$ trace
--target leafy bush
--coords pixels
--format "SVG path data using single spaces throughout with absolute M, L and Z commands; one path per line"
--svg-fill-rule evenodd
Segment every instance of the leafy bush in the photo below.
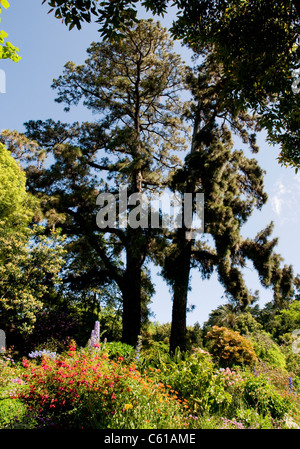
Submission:
M 270 364 L 270 365 L 274 367 L 278 367 L 284 369 L 286 366 L 286 362 L 284 354 L 281 351 L 278 345 L 274 342 L 269 334 L 265 332 L 260 332 L 258 333 L 252 334 L 250 338 L 254 345 L 255 351 L 259 359 Z
M 260 415 L 257 410 L 250 408 L 246 408 L 248 409 L 237 409 L 236 412 L 236 416 L 239 421 L 243 424 L 245 428 L 260 429 L 269 429 L 273 428 L 274 423 L 270 415 L 269 414 L 264 416 Z
M 230 330 L 224 327 L 213 326 L 211 331 L 206 334 L 206 338 L 209 340 L 208 345 L 209 351 L 213 356 L 219 362 L 220 366 L 226 366 L 230 367 L 234 365 L 254 365 L 258 360 L 252 342 L 248 339 L 240 335 L 240 333 Z
M 113 360 L 117 360 L 121 357 L 127 361 L 128 361 L 133 357 L 135 353 L 135 349 L 131 346 L 127 344 L 119 342 L 106 342 L 103 346 L 103 348 L 109 357 L 109 358 Z
M 9 429 L 22 427 L 22 423 L 25 419 L 26 409 L 26 405 L 20 400 L 16 398 L 19 390 L 24 387 L 22 380 L 19 378 L 20 374 L 20 369 L 15 364 L 9 352 L 6 354 L 1 354 L 0 357 L 0 429 Z
M 249 407 L 254 408 L 261 414 L 264 416 L 269 415 L 274 419 L 282 419 L 287 412 L 294 407 L 288 397 L 284 398 L 277 392 L 275 387 L 268 382 L 267 379 L 260 375 L 258 376 L 249 375 L 244 384 L 243 393 L 243 400 L 247 403 Z
M 255 333 L 260 331 L 264 328 L 263 327 L 260 323 L 257 322 L 250 312 L 243 312 L 245 313 L 240 313 L 236 318 L 234 322 L 233 329 L 235 331 L 240 332 L 241 335 L 247 335 L 251 333 Z
M 1 353 L 0 358 L 0 390 L 7 386 L 10 382 L 10 378 L 14 375 L 14 369 L 11 365 L 10 361 L 8 360 Z
M 283 334 L 290 333 L 296 329 L 300 328 L 300 300 L 295 300 L 286 308 L 279 311 L 274 318 L 274 336 L 278 338 Z
M 161 361 L 165 360 L 166 361 L 170 359 L 169 352 L 169 346 L 161 341 L 157 342 L 153 341 L 151 345 L 146 342 L 145 346 L 143 341 L 141 356 L 139 363 L 140 367 L 151 365 L 156 366 L 160 365 Z
M 18 423 L 24 419 L 26 412 L 26 406 L 22 401 L 15 398 L 11 398 L 7 397 L 8 398 L 0 398 L 0 429 L 12 429 L 18 427 Z
M 218 413 L 223 411 L 227 408 L 231 401 L 231 395 L 225 389 L 225 379 L 222 373 L 216 372 L 215 366 L 207 357 L 202 354 L 198 354 L 186 355 L 181 357 L 175 354 L 173 358 L 168 358 L 160 359 L 158 366 L 160 368 L 154 371 L 151 365 L 148 369 L 157 380 L 167 385 L 169 391 L 187 402 L 192 411 L 202 414 L 206 412 Z
M 146 344 L 146 346 L 150 344 L 152 344 L 152 342 L 163 342 L 166 344 L 170 343 L 169 342 L 170 335 L 171 329 L 171 323 L 167 323 L 161 324 L 157 322 L 151 323 L 153 322 L 150 322 L 147 327 L 147 328 L 144 332 L 144 340 Z
M 294 353 L 292 349 L 293 348 L 287 347 L 289 348 L 284 348 L 286 363 L 286 367 L 288 371 L 293 372 L 300 380 L 300 358 L 299 354 Z
M 170 335 L 171 331 L 171 323 L 167 323 L 161 324 L 157 322 L 150 322 L 147 326 L 143 333 L 143 339 L 145 348 L 150 348 L 153 344 L 158 343 L 162 343 L 167 346 L 169 346 Z M 202 345 L 202 331 L 201 327 L 198 322 L 191 326 L 187 326 L 186 333 L 186 347 L 190 349 Z

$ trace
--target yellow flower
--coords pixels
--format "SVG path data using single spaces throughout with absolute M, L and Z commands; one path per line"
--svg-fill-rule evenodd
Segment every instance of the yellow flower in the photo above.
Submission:
M 131 404 L 125 404 L 125 409 L 127 410 L 133 408 L 133 405 Z

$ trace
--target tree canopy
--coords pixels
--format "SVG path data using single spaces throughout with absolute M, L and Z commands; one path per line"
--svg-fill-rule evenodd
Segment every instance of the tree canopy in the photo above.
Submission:
M 189 1 L 176 0 L 172 2 L 167 0 L 159 1 L 100 1 L 53 0 L 48 2 L 57 18 L 63 18 L 67 25 L 81 27 L 81 23 L 85 21 L 90 22 L 93 15 L 100 26 L 100 30 L 103 37 L 117 39 L 127 27 L 137 20 L 137 3 L 141 4 L 154 14 L 163 15 L 168 12 L 168 6 L 175 6 L 178 12 L 171 28 L 173 36 L 180 39 L 197 53 L 204 55 L 209 47 L 213 47 L 219 62 L 223 63 L 224 77 L 223 95 L 227 98 L 229 103 L 234 99 L 236 107 L 244 109 L 251 108 L 259 112 L 259 123 L 267 130 L 270 143 L 280 145 L 279 163 L 292 166 L 298 169 L 300 165 L 299 110 L 299 93 L 292 92 L 295 70 L 299 69 L 299 28 L 300 8 L 299 1 L 268 0 L 242 1 L 209 1 L 205 0 Z
M 19 226 L 21 225 L 26 226 L 31 217 L 32 213 L 29 207 L 30 202 L 29 197 L 26 191 L 26 176 L 22 169 L 2 143 L 0 143 L 0 220 L 5 223 L 6 228 L 13 229 L 14 226 Z
M 59 235 L 43 236 L 41 226 L 28 227 L 36 212 L 36 201 L 26 190 L 26 180 L 25 173 L 6 148 L 0 142 L 0 316 L 0 327 L 9 333 L 12 331 L 18 335 L 30 332 L 34 324 L 37 312 L 42 308 L 44 298 L 59 280 L 58 276 L 63 263 L 62 257 L 63 251 Z
M 8 35 L 4 30 L 0 31 L 0 59 L 10 59 L 15 62 L 17 62 L 22 58 L 18 55 L 19 49 L 13 45 L 8 41 L 5 40 L 8 36 Z M 7 0 L 0 0 L 0 14 L 1 12 L 1 5 L 6 9 L 10 6 Z

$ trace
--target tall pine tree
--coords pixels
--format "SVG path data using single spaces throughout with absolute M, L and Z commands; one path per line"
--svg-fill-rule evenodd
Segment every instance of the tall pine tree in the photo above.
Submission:
M 237 114 L 225 108 L 222 102 L 222 78 L 220 69 L 212 53 L 199 68 L 198 76 L 191 73 L 189 80 L 194 99 L 190 117 L 194 125 L 194 130 L 190 153 L 186 157 L 184 167 L 178 170 L 172 181 L 172 188 L 182 193 L 187 192 L 195 194 L 202 192 L 205 196 L 204 209 L 205 235 L 195 240 L 190 237 L 192 228 L 185 225 L 174 233 L 164 261 L 163 274 L 173 289 L 173 303 L 170 351 L 174 352 L 177 346 L 185 350 L 187 300 L 192 266 L 198 268 L 203 278 L 208 278 L 216 268 L 220 281 L 229 297 L 241 307 L 245 307 L 253 302 L 255 297 L 247 288 L 241 270 L 246 264 L 247 259 L 252 261 L 263 285 L 273 287 L 275 302 L 293 294 L 293 276 L 291 267 L 280 268 L 281 257 L 273 251 L 278 240 L 268 241 L 272 228 L 272 224 L 258 234 L 254 240 L 242 238 L 241 229 L 256 208 L 260 209 L 268 199 L 263 188 L 263 171 L 254 158 L 248 159 L 241 150 L 234 150 L 233 133 L 251 146 L 253 152 L 258 151 L 255 141 L 255 135 L 251 130 L 256 122 L 247 113 Z M 207 236 L 210 236 L 211 245 L 206 244 Z
M 182 78 L 185 70 L 178 56 L 172 50 L 173 44 L 164 28 L 150 20 L 141 22 L 127 31 L 125 37 L 117 42 L 93 43 L 88 50 L 88 58 L 83 65 L 77 66 L 71 62 L 66 63 L 64 72 L 52 85 L 58 92 L 57 102 L 65 103 L 67 110 L 81 101 L 98 116 L 96 122 L 70 125 L 50 120 L 26 123 L 26 136 L 37 141 L 41 150 L 55 159 L 48 168 L 27 167 L 30 190 L 41 199 L 50 226 L 59 226 L 68 237 L 70 250 L 77 261 L 81 260 L 82 274 L 87 282 L 102 282 L 108 279 L 116 283 L 122 293 L 123 305 L 123 341 L 134 346 L 141 329 L 142 303 L 148 300 L 154 290 L 145 267 L 145 262 L 151 252 L 153 237 L 161 231 L 146 226 L 121 228 L 113 224 L 103 230 L 96 226 L 96 216 L 101 206 L 96 205 L 99 194 L 115 194 L 117 214 L 121 200 L 118 196 L 120 186 L 126 186 L 128 197 L 133 194 L 139 195 L 158 190 L 166 184 L 169 176 L 181 162 L 174 153 L 185 148 L 184 132 L 179 95 L 183 87 Z M 134 204 L 126 208 L 126 212 L 132 211 Z

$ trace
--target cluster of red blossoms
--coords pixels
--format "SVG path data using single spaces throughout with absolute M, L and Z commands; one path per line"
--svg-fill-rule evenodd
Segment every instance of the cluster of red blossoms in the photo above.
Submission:
M 117 362 L 108 359 L 108 356 L 96 350 L 91 352 L 77 351 L 76 344 L 70 343 L 67 354 L 63 356 L 59 356 L 54 360 L 47 357 L 42 357 L 41 362 L 37 363 L 24 358 L 22 363 L 25 369 L 22 377 L 27 385 L 27 389 L 21 392 L 19 397 L 23 398 L 31 411 L 37 412 L 42 416 L 48 416 L 51 411 L 60 416 L 67 416 L 67 412 L 75 407 L 80 408 L 88 394 L 97 395 L 107 413 L 114 413 L 115 403 L 118 393 L 125 389 L 129 394 L 131 389 L 126 386 L 126 380 L 141 375 L 136 370 L 135 365 L 128 366 L 122 366 L 123 357 L 119 357 Z

